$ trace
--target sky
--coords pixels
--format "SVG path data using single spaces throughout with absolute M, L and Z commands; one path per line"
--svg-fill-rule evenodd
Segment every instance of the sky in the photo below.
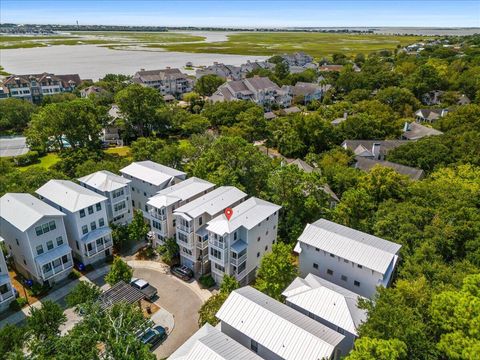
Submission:
M 299 1 L 295 0 L 283 1 L 257 1 L 253 0 L 235 1 L 226 0 L 220 1 L 205 1 L 115 0 L 49 0 L 0 0 L 0 22 L 6 23 L 65 24 L 75 24 L 78 19 L 79 24 L 181 26 L 244 27 L 312 27 L 399 26 L 422 27 L 480 27 L 480 0 L 471 1 L 457 0 L 411 0 L 341 1 L 335 0 L 325 1 L 321 0 Z

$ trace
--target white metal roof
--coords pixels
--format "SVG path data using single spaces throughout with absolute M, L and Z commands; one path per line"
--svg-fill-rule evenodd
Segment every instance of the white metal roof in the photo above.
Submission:
M 116 190 L 125 187 L 132 181 L 106 170 L 102 170 L 85 176 L 78 179 L 78 181 L 98 190 L 108 192 Z
M 288 360 L 317 360 L 330 357 L 339 343 L 343 340 L 344 336 L 301 313 L 273 299 L 251 287 L 247 286 L 233 291 L 222 306 L 216 315 L 221 320 L 282 358 Z
M 298 241 L 320 249 L 361 265 L 378 272 L 384 274 L 400 249 L 401 245 L 377 237 L 324 219 L 321 219 L 312 224 L 308 224 L 299 238 Z
M 257 355 L 211 325 L 207 323 L 194 334 L 179 348 L 169 357 L 169 360 L 261 360 L 262 358 Z
M 367 312 L 357 307 L 358 299 L 363 297 L 355 293 L 314 275 L 310 273 L 305 279 L 297 278 L 292 282 L 282 294 L 286 299 L 287 303 L 293 304 L 353 334 L 357 335 L 357 329 L 360 324 L 366 320 Z
M 159 164 L 149 160 L 146 161 L 134 162 L 120 170 L 121 174 L 126 174 L 154 185 L 158 186 L 165 183 L 170 181 L 176 177 L 180 179 L 185 179 L 186 174 L 185 173 L 161 164 Z
M 272 203 L 255 197 L 252 197 L 236 206 L 232 209 L 233 213 L 229 221 L 224 213 L 211 220 L 208 224 L 207 230 L 222 235 L 227 233 L 231 233 L 242 226 L 249 230 L 282 208 L 280 206 Z
M 207 213 L 212 216 L 244 198 L 248 195 L 247 194 L 233 186 L 222 186 L 208 193 L 203 196 L 192 201 L 176 209 L 174 213 L 178 215 L 182 213 L 186 214 L 191 217 L 195 218 L 205 213 Z
M 25 231 L 45 216 L 65 216 L 65 214 L 30 194 L 22 193 L 8 193 L 0 198 L 0 216 L 5 220 L 21 231 Z
M 157 208 L 165 207 L 176 203 L 180 201 L 185 201 L 206 191 L 210 191 L 216 185 L 205 180 L 195 177 L 193 177 L 174 185 L 160 191 L 154 196 L 150 198 L 147 204 Z
M 36 193 L 71 212 L 75 212 L 103 201 L 107 200 L 107 198 L 77 184 L 71 181 L 65 180 L 51 180 L 35 191 Z

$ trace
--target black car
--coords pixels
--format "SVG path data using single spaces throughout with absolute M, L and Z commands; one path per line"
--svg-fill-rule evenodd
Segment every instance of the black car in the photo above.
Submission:
M 142 342 L 142 343 L 146 344 L 152 347 L 159 343 L 160 342 L 166 339 L 167 335 L 166 330 L 165 328 L 159 325 L 152 328 L 147 329 L 141 336 L 140 338 Z
M 171 275 L 172 274 L 180 278 L 183 280 L 187 281 L 191 279 L 194 275 L 192 270 L 186 266 L 184 265 L 175 265 L 170 268 Z
M 138 289 L 145 295 L 148 300 L 152 301 L 152 300 L 157 294 L 157 289 L 144 280 L 142 279 L 133 278 L 130 283 L 130 285 Z

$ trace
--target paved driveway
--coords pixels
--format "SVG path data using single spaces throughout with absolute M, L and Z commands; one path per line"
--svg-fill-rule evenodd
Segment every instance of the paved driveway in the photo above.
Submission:
M 18 156 L 27 153 L 29 149 L 26 144 L 26 138 L 22 136 L 13 136 L 9 137 L 0 137 L 0 157 L 5 157 Z
M 168 274 L 163 274 L 151 269 L 139 268 L 134 268 L 134 275 L 135 277 L 144 279 L 157 288 L 159 297 L 156 303 L 163 307 L 174 316 L 175 322 L 175 326 L 172 332 L 164 343 L 157 347 L 154 352 L 159 359 L 166 358 L 187 340 L 198 328 L 198 312 L 203 302 L 196 293 L 180 280 Z

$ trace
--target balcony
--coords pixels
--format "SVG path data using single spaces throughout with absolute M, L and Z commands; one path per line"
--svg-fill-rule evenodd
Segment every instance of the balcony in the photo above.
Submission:
M 167 220 L 167 216 L 162 214 L 160 214 L 153 209 L 150 209 L 148 213 L 153 218 L 161 221 L 165 221 Z
M 176 229 L 186 234 L 191 234 L 192 232 L 192 227 L 180 224 L 177 224 Z
M 235 257 L 231 256 L 231 264 L 238 267 L 240 265 L 244 262 L 245 262 L 247 258 L 247 254 L 245 252 L 244 254 L 237 258 L 233 258 Z
M 181 246 L 188 247 L 186 248 L 192 249 L 193 247 L 193 233 L 191 232 L 186 234 L 181 232 L 179 232 L 176 237 L 177 243 Z
M 212 239 L 209 239 L 208 241 L 209 245 L 210 245 L 219 249 L 220 249 L 224 250 L 226 247 L 226 243 L 224 241 L 220 241 Z
M 63 272 L 63 271 L 71 269 L 73 266 L 73 262 L 70 257 L 69 259 L 66 263 L 62 263 L 60 258 L 60 264 L 56 266 L 51 265 L 51 270 L 42 272 L 42 276 L 43 280 L 47 280 L 52 277 L 58 274 Z M 53 264 L 53 263 L 54 262 L 50 263 Z
M 87 244 L 85 244 L 85 253 L 84 251 L 85 256 L 90 257 L 95 255 L 104 250 L 112 247 L 113 243 L 110 237 L 104 237 L 106 238 L 101 238 L 91 242 Z

